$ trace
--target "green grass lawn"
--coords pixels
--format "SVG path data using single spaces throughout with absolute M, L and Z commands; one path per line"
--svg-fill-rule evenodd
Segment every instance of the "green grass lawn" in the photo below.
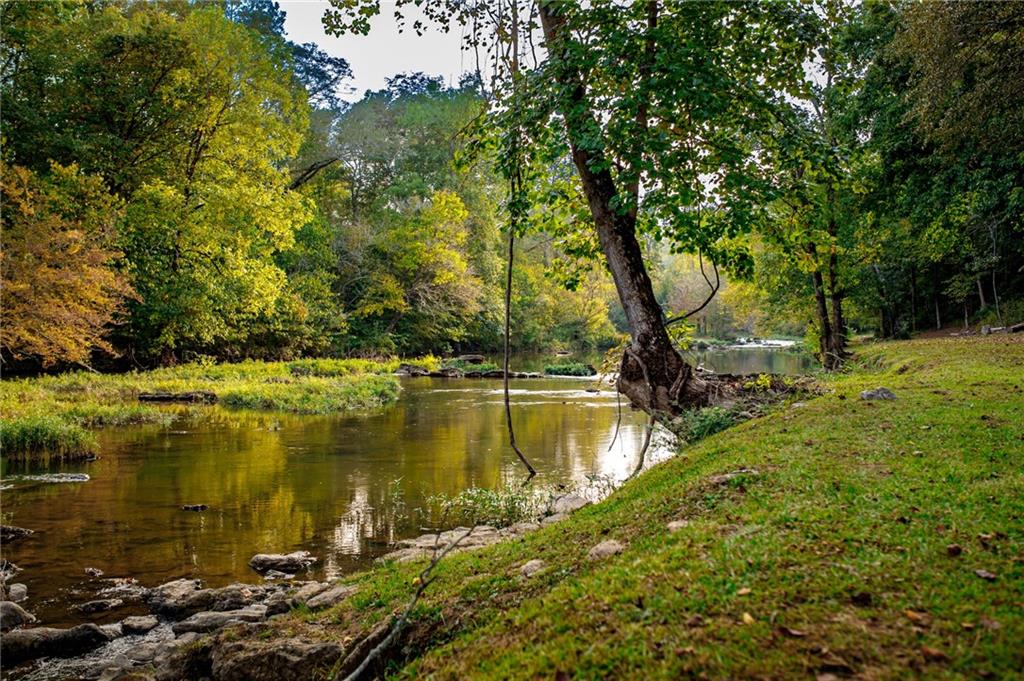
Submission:
M 416 611 L 400 652 L 390 659 L 389 673 L 397 678 L 496 679 L 812 678 L 823 675 L 876 679 L 922 676 L 934 678 L 1019 678 L 1024 667 L 1024 336 L 929 340 L 860 346 L 853 372 L 826 380 L 825 395 L 734 427 L 691 446 L 625 485 L 607 500 L 519 540 L 446 558 Z M 360 592 L 327 614 L 298 613 L 273 625 L 282 634 L 353 641 L 405 606 L 421 564 L 389 565 L 350 578 Z M 587 559 L 588 549 L 609 538 L 627 545 L 621 554 L 595 562 Z M 899 398 L 890 402 L 862 402 L 859 391 L 878 386 L 890 387 Z M 545 570 L 527 580 L 518 567 L 535 557 L 547 562 Z M 667 530 L 670 521 L 686 521 L 682 529 Z

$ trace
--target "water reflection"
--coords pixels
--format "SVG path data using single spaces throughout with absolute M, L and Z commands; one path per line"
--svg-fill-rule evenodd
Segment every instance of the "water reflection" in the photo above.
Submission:
M 364 566 L 397 538 L 418 534 L 421 526 L 435 521 L 424 512 L 428 496 L 439 493 L 454 494 L 470 486 L 495 487 L 523 479 L 522 466 L 508 448 L 499 381 L 406 378 L 400 403 L 384 411 L 344 417 L 317 417 L 235 412 L 211 406 L 206 417 L 176 422 L 168 429 L 148 427 L 101 431 L 102 456 L 98 461 L 61 468 L 67 472 L 87 472 L 89 482 L 57 485 L 15 480 L 3 498 L 12 523 L 36 529 L 34 537 L 4 549 L 5 556 L 25 569 L 18 579 L 29 586 L 32 610 L 48 624 L 67 624 L 87 618 L 69 613 L 67 603 L 84 601 L 104 584 L 85 575 L 84 567 L 103 569 L 106 577 L 135 577 L 146 586 L 182 576 L 201 577 L 213 586 L 258 577 L 246 565 L 253 553 L 307 549 L 320 557 L 317 576 L 335 576 Z M 622 429 L 611 451 L 607 451 L 615 429 L 616 403 L 613 392 L 587 393 L 583 381 L 564 379 L 541 379 L 514 383 L 514 417 L 518 440 L 539 470 L 538 484 L 563 483 L 598 474 L 622 479 L 631 471 L 645 421 L 624 407 Z M 180 510 L 183 504 L 207 504 L 210 509 L 199 514 Z

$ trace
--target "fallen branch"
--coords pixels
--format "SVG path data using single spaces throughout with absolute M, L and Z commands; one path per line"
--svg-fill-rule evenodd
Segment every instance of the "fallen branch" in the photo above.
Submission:
M 419 574 L 417 588 L 404 611 L 394 622 L 385 638 L 370 651 L 355 670 L 345 677 L 345 681 L 357 681 L 373 661 L 385 652 L 406 625 L 411 614 L 423 593 L 435 578 L 431 576 L 434 569 L 444 557 L 454 549 L 476 529 L 476 524 L 438 553 L 441 532 L 438 532 L 434 547 L 434 554 L 430 562 Z

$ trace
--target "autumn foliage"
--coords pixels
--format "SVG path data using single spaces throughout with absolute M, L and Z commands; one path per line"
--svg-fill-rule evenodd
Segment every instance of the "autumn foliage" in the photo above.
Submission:
M 82 174 L 76 166 L 55 166 L 45 179 L 22 167 L 2 163 L 3 232 L 1 258 L 3 323 L 0 327 L 0 347 L 6 356 L 16 359 L 37 359 L 46 367 L 59 361 L 86 362 L 94 349 L 113 351 L 104 335 L 121 310 L 126 298 L 134 295 L 124 276 L 114 269 L 121 254 L 110 246 L 118 207 L 99 179 Z

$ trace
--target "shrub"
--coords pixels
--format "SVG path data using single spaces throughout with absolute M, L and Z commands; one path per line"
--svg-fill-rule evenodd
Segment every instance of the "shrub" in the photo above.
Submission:
M 545 366 L 544 371 L 545 375 L 566 376 L 593 376 L 597 373 L 592 365 L 581 363 L 566 363 L 562 364 Z
M 718 407 L 709 407 L 698 410 L 685 412 L 673 422 L 673 429 L 680 438 L 689 443 L 698 441 L 726 429 L 735 423 L 735 418 L 732 413 L 725 409 Z
M 78 424 L 69 422 L 57 416 L 39 416 L 33 415 L 10 421 L 0 421 L 0 448 L 7 457 L 13 458 L 49 455 L 54 457 L 67 459 L 84 458 L 95 453 L 98 447 L 94 436 Z
M 474 487 L 465 490 L 453 496 L 442 494 L 430 496 L 427 500 L 427 504 L 440 520 L 445 524 L 457 523 L 467 525 L 485 524 L 497 527 L 504 527 L 519 522 L 534 520 L 540 516 L 548 500 L 547 496 L 539 492 L 535 493 L 526 489 L 503 489 L 495 490 Z

